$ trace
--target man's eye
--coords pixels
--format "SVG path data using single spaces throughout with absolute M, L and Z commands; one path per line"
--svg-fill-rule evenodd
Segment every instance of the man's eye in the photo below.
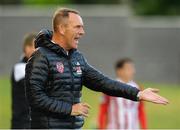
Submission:
M 81 28 L 81 26 L 76 26 L 76 28 Z

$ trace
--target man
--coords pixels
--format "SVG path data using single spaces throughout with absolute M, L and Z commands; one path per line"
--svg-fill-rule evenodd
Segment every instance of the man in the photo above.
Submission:
M 100 105 L 99 120 L 99 129 L 139 129 L 141 125 L 141 129 L 147 129 L 146 117 L 145 115 L 144 106 L 142 101 L 138 102 L 136 102 L 121 98 L 113 97 L 103 94 L 102 101 Z M 135 70 L 134 65 L 132 60 L 128 58 L 126 58 L 118 60 L 115 66 L 115 69 L 117 77 L 117 81 L 130 85 L 139 89 L 140 88 L 138 84 L 133 81 Z
M 82 128 L 84 121 L 84 117 L 87 117 L 90 106 L 86 103 L 81 103 L 80 99 L 82 87 L 83 85 L 95 91 L 100 91 L 112 96 L 117 96 L 122 97 L 136 101 L 141 100 L 145 100 L 157 103 L 163 104 L 167 104 L 168 102 L 166 99 L 154 93 L 155 89 L 147 89 L 143 91 L 140 91 L 136 88 L 130 86 L 111 79 L 104 75 L 89 64 L 82 54 L 82 53 L 77 50 L 79 40 L 84 34 L 84 28 L 82 19 L 78 12 L 74 10 L 70 9 L 60 9 L 55 12 L 52 22 L 53 28 L 53 32 L 46 30 L 42 30 L 38 35 L 35 41 L 37 50 L 32 56 L 28 62 L 26 66 L 26 79 L 27 95 L 29 103 L 31 107 L 31 128 L 51 128 L 56 129 Z
M 14 65 L 11 78 L 12 92 L 12 121 L 11 125 L 12 129 L 25 129 L 30 127 L 29 114 L 29 109 L 25 95 L 25 66 L 28 59 L 34 51 L 35 50 L 34 45 L 35 35 L 34 33 L 30 33 L 25 36 L 23 46 L 23 52 L 24 52 L 23 56 L 19 62 Z

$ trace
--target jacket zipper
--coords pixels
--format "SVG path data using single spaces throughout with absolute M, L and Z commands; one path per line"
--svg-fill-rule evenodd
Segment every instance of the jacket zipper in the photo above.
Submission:
M 71 87 L 73 97 L 73 101 L 72 104 L 74 104 L 74 93 L 73 95 L 74 87 L 74 83 L 73 70 L 72 65 L 70 59 L 70 54 L 68 57 L 68 63 L 71 75 L 71 85 L 72 89 Z M 73 116 L 72 123 L 72 128 L 74 128 L 75 116 Z

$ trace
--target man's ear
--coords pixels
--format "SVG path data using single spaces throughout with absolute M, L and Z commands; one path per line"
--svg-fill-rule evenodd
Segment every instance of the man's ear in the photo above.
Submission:
M 58 30 L 61 35 L 64 35 L 65 33 L 65 25 L 61 24 L 59 25 L 58 26 Z

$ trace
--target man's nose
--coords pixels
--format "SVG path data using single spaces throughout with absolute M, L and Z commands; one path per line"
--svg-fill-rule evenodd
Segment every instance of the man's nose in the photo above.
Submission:
M 85 33 L 84 29 L 82 28 L 79 33 L 81 34 L 79 35 L 84 35 Z

